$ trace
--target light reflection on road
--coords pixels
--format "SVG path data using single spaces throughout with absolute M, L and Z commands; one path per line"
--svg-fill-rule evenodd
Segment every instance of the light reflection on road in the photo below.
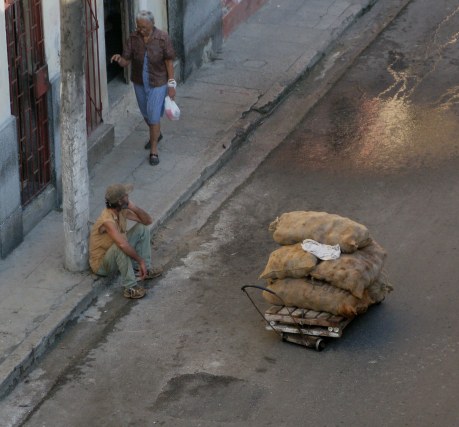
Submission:
M 415 168 L 438 167 L 441 163 L 459 155 L 459 108 L 459 79 L 454 77 L 446 81 L 445 77 L 455 75 L 459 34 L 459 5 L 436 26 L 428 40 L 408 49 L 387 49 L 384 54 L 387 59 L 384 87 L 376 91 L 365 87 L 365 81 L 371 81 L 377 70 L 367 69 L 340 82 L 333 98 L 329 98 L 316 108 L 312 119 L 299 130 L 301 140 L 308 143 L 298 147 L 297 155 L 309 169 L 322 169 L 331 167 L 335 170 L 351 170 L 356 173 L 389 173 Z M 392 41 L 392 47 L 398 45 Z

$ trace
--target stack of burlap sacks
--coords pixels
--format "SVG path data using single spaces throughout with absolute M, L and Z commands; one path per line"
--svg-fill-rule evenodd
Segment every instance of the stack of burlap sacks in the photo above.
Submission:
M 268 302 L 277 305 L 284 305 L 331 313 L 348 318 L 364 313 L 370 305 L 381 302 L 392 289 L 382 272 L 386 254 L 385 250 L 371 238 L 366 227 L 347 218 L 324 212 L 296 211 L 283 214 L 269 225 L 269 229 L 275 241 L 283 246 L 271 253 L 267 266 L 259 277 L 268 281 L 267 288 L 280 297 L 282 301 L 271 293 L 264 291 L 263 296 Z M 334 260 L 320 260 L 310 253 L 303 250 L 300 243 L 308 238 L 326 245 L 340 245 L 341 256 Z

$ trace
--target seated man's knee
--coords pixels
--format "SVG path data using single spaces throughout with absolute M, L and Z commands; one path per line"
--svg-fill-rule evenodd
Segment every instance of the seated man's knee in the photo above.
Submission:
M 149 227 L 143 224 L 139 223 L 138 222 L 139 229 L 141 232 L 146 234 L 147 232 L 149 235 L 150 231 L 149 228 L 147 228 Z
M 133 229 L 135 229 L 136 233 L 141 235 L 149 237 L 150 236 L 150 232 L 149 227 L 143 224 L 139 223 L 137 223 L 134 227 Z

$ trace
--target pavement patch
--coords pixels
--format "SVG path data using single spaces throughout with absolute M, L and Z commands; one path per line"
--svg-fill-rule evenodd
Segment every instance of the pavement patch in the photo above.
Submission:
M 207 421 L 220 422 L 248 421 L 255 411 L 254 410 L 264 393 L 263 389 L 238 378 L 227 376 L 218 376 L 203 372 L 180 375 L 170 379 L 152 407 L 152 411 L 162 413 L 166 416 L 181 419 L 198 419 Z

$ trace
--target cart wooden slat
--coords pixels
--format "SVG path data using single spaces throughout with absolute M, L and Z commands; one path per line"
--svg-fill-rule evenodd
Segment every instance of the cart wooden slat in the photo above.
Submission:
M 340 338 L 345 327 L 350 323 L 352 319 L 334 315 L 330 313 L 311 310 L 301 308 L 284 306 L 271 306 L 265 312 L 264 317 L 267 322 L 266 329 L 280 332 L 283 340 L 306 346 L 318 350 L 322 350 L 325 346 L 321 337 Z

